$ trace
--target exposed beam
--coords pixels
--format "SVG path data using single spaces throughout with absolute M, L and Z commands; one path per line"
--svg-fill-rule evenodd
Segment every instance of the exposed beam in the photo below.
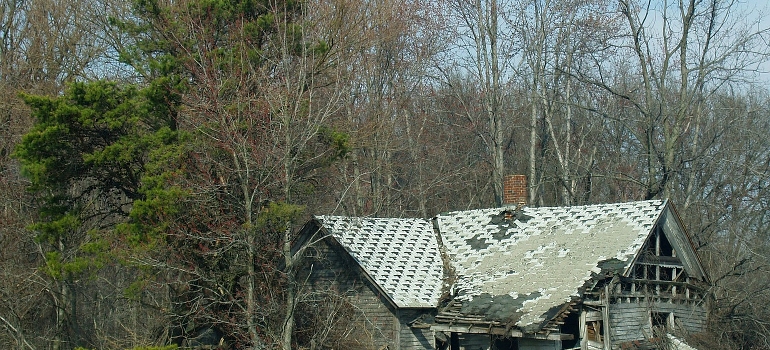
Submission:
M 495 327 L 488 328 L 486 327 L 458 325 L 452 325 L 436 324 L 431 327 L 431 329 L 436 332 L 447 332 L 473 334 L 483 334 L 500 335 L 515 338 L 526 338 L 546 340 L 570 340 L 574 339 L 574 335 L 570 334 L 555 333 L 545 334 L 534 334 L 524 333 L 518 330 L 510 330 L 506 332 L 505 328 Z

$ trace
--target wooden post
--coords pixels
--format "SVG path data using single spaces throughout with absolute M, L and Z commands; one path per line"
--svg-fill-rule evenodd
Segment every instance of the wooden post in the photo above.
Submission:
M 604 304 L 602 308 L 603 331 L 604 335 L 603 344 L 605 350 L 611 350 L 610 329 L 609 309 L 610 305 L 610 298 L 609 293 L 610 289 L 608 285 L 605 285 L 605 296 Z

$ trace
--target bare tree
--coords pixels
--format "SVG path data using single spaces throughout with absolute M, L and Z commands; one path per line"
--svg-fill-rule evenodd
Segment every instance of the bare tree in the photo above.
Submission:
M 768 58 L 767 44 L 768 29 L 744 20 L 752 17 L 740 12 L 736 3 L 719 1 L 641 2 L 619 1 L 619 9 L 624 18 L 627 36 L 618 39 L 619 55 L 626 51 L 634 59 L 626 60 L 618 55 L 608 63 L 598 59 L 591 70 L 587 67 L 577 74 L 582 81 L 592 83 L 610 93 L 599 109 L 605 120 L 605 141 L 600 151 L 601 157 L 612 156 L 602 162 L 608 183 L 627 199 L 671 198 L 678 204 L 702 256 L 707 260 L 713 280 L 713 320 L 720 325 L 716 335 L 725 346 L 740 346 L 762 339 L 766 334 L 766 326 L 757 320 L 764 318 L 765 309 L 753 303 L 763 299 L 764 280 L 747 277 L 765 271 L 765 245 L 753 240 L 765 234 L 764 219 L 756 215 L 757 208 L 764 206 L 758 198 L 764 190 L 766 161 L 763 156 L 768 147 L 754 131 L 766 124 L 765 97 L 757 97 L 754 86 L 756 66 Z M 740 292 L 741 288 L 752 291 L 756 299 Z
M 504 85 L 506 80 L 511 78 L 511 59 L 516 53 L 512 39 L 503 35 L 504 30 L 502 18 L 506 15 L 506 3 L 495 0 L 479 0 L 470 2 L 464 1 L 448 1 L 451 14 L 455 18 L 457 49 L 464 54 L 460 58 L 460 72 L 471 76 L 477 85 L 481 108 L 479 115 L 475 111 L 468 109 L 466 117 L 479 128 L 477 132 L 488 150 L 492 176 L 490 180 L 496 205 L 502 205 L 502 179 L 506 172 L 504 158 L 505 141 L 507 136 L 504 120 L 509 117 L 509 112 L 504 109 Z
M 440 145 L 419 142 L 430 130 L 425 128 L 430 115 L 425 114 L 423 102 L 430 103 L 431 80 L 428 76 L 435 56 L 443 47 L 439 6 L 417 1 L 364 1 L 349 8 L 350 25 L 356 25 L 348 31 L 355 34 L 345 45 L 349 50 L 348 83 L 345 87 L 349 92 L 345 99 L 344 120 L 338 125 L 350 131 L 352 147 L 348 162 L 338 165 L 339 179 L 334 185 L 347 189 L 339 193 L 340 211 L 352 215 L 414 215 L 418 212 L 428 212 L 425 208 L 430 186 L 435 186 L 434 178 L 441 178 L 445 173 L 435 173 L 425 168 L 427 160 L 420 150 Z
M 590 111 L 594 103 L 588 86 L 573 77 L 573 70 L 580 70 L 592 57 L 613 54 L 607 47 L 616 29 L 618 16 L 611 13 L 609 1 L 523 1 L 518 3 L 515 16 L 510 16 L 507 25 L 514 29 L 513 40 L 521 41 L 521 65 L 517 66 L 520 86 L 526 91 L 526 101 L 529 117 L 529 143 L 527 172 L 530 179 L 529 199 L 534 203 L 555 203 L 567 205 L 586 201 L 590 191 L 590 181 L 596 150 L 595 137 L 601 133 L 601 124 L 592 120 Z
M 743 25 L 737 21 L 735 4 L 718 1 L 702 2 L 691 1 L 652 3 L 620 1 L 620 9 L 626 21 L 628 35 L 626 49 L 636 59 L 623 66 L 639 76 L 639 84 L 617 84 L 605 78 L 616 76 L 613 72 L 620 72 L 597 63 L 594 81 L 614 96 L 629 103 L 628 113 L 624 114 L 622 122 L 640 148 L 639 153 L 645 155 L 643 180 L 644 198 L 671 197 L 673 188 L 684 186 L 683 206 L 687 208 L 692 202 L 691 194 L 695 188 L 685 169 L 691 160 L 701 157 L 698 151 L 704 148 L 700 130 L 704 125 L 708 98 L 743 82 L 747 72 L 768 56 L 761 43 L 768 34 L 766 30 L 755 31 L 751 25 Z M 653 22 L 659 24 L 657 28 L 652 27 Z

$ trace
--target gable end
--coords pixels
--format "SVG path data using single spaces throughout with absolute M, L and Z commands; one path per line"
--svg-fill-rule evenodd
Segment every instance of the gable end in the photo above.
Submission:
M 708 281 L 707 276 L 693 245 L 691 240 L 683 225 L 676 211 L 673 206 L 669 204 L 663 214 L 658 224 L 661 228 L 663 233 L 676 253 L 678 258 L 683 265 L 685 270 L 692 277 L 704 281 Z

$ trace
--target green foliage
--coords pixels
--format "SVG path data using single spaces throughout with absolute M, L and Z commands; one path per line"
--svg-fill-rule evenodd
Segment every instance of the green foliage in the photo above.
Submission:
M 319 128 L 319 138 L 322 143 L 328 146 L 332 153 L 332 157 L 328 160 L 331 162 L 342 159 L 351 151 L 350 136 L 348 133 L 343 132 L 327 127 L 323 126 Z
M 269 202 L 261 208 L 256 224 L 259 231 L 279 232 L 283 232 L 287 229 L 289 224 L 296 223 L 305 209 L 304 206 L 285 203 L 286 202 Z
M 98 81 L 90 83 L 76 83 L 71 85 L 61 97 L 22 95 L 23 99 L 32 109 L 36 122 L 17 147 L 13 155 L 20 160 L 23 174 L 31 180 L 28 189 L 39 198 L 40 221 L 29 227 L 36 232 L 37 242 L 46 243 L 49 250 L 46 254 L 44 270 L 53 278 L 68 279 L 102 267 L 111 256 L 108 231 L 129 214 L 127 203 L 145 198 L 143 191 L 147 168 L 159 173 L 159 169 L 152 167 L 154 160 L 166 163 L 170 156 L 164 152 L 174 148 L 182 139 L 179 133 L 172 130 L 165 114 L 171 108 L 166 101 L 159 102 L 157 91 L 150 89 L 141 91 L 132 86 L 122 86 L 112 82 Z
M 316 55 L 324 55 L 330 52 L 331 48 L 331 45 L 326 41 L 319 41 L 313 46 L 312 47 L 311 52 L 315 54 Z
M 170 222 L 179 211 L 179 205 L 183 203 L 183 199 L 187 196 L 188 192 L 178 187 L 165 188 L 161 179 L 165 176 L 162 175 L 148 178 L 149 185 L 143 191 L 147 197 L 134 202 L 133 209 L 130 215 L 131 221 L 118 225 L 117 232 L 125 239 L 128 246 L 133 249 L 140 249 L 146 251 L 152 251 L 165 241 L 165 237 L 169 230 Z
M 191 75 L 190 68 L 205 61 L 205 67 L 216 67 L 223 71 L 251 65 L 260 66 L 273 54 L 282 54 L 281 50 L 277 48 L 284 39 L 288 38 L 290 53 L 302 54 L 303 41 L 302 26 L 294 21 L 302 9 L 302 1 L 230 0 L 195 0 L 183 3 L 165 4 L 155 0 L 134 0 L 135 17 L 128 21 L 110 20 L 113 24 L 134 39 L 134 43 L 121 53 L 121 60 L 133 66 L 142 74 L 151 80 L 164 77 L 170 80 L 162 84 L 175 93 L 184 90 L 190 81 L 181 77 Z M 206 29 L 191 34 L 189 22 Z M 280 31 L 280 38 L 273 40 Z
M 148 281 L 145 279 L 137 279 L 130 284 L 123 292 L 123 294 L 127 299 L 136 301 L 140 300 L 143 292 L 148 285 Z
M 159 244 L 163 244 L 168 233 L 171 222 L 175 220 L 180 212 L 180 207 L 189 195 L 190 191 L 176 184 L 177 179 L 184 176 L 181 161 L 188 151 L 186 146 L 190 136 L 185 133 L 172 131 L 168 128 L 162 128 L 155 133 L 151 143 L 152 148 L 147 154 L 147 161 L 139 190 L 141 197 L 134 201 L 128 221 L 120 224 L 115 228 L 117 233 L 131 250 L 147 252 L 155 250 Z
M 22 163 L 23 174 L 31 180 L 30 191 L 39 192 L 54 189 L 47 197 L 49 204 L 54 204 L 72 199 L 68 192 L 71 186 L 86 178 L 94 178 L 101 190 L 115 184 L 128 193 L 137 184 L 139 167 L 133 163 L 141 153 L 135 137 L 140 118 L 137 114 L 137 91 L 132 87 L 120 88 L 115 83 L 98 82 L 90 84 L 74 83 L 62 97 L 54 98 L 29 95 L 22 95 L 23 99 L 32 109 L 36 122 L 32 130 L 23 137 L 14 154 Z
M 50 218 L 50 221 L 45 221 L 34 224 L 29 227 L 38 233 L 36 237 L 36 242 L 46 242 L 51 245 L 55 245 L 63 233 L 76 231 L 80 227 L 81 223 L 77 216 L 71 212 L 68 212 L 64 206 L 45 206 L 41 208 L 41 216 Z
M 67 280 L 77 278 L 92 273 L 101 268 L 111 259 L 109 248 L 109 244 L 97 231 L 92 231 L 87 234 L 87 238 L 80 245 L 75 252 L 73 257 L 65 259 L 62 252 L 56 250 L 45 253 L 45 265 L 42 270 L 49 276 L 58 280 Z M 93 277 L 93 275 L 88 275 L 88 277 Z

